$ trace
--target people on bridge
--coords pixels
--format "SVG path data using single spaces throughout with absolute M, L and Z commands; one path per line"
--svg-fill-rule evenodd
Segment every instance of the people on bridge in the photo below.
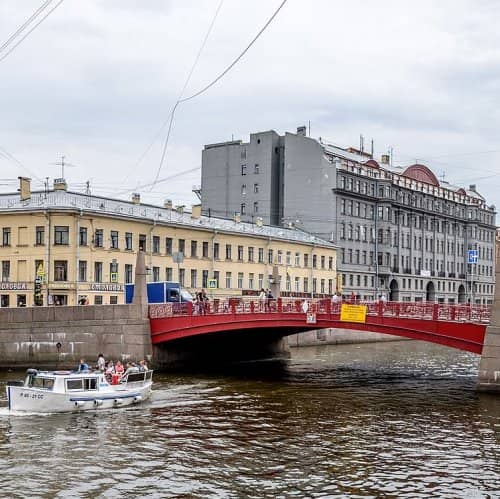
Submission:
M 262 313 L 263 312 L 266 310 L 267 300 L 267 294 L 263 287 L 261 289 L 259 295 L 259 309 Z

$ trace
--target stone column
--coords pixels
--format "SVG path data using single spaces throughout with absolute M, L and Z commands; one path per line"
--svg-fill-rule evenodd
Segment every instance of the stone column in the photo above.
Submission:
M 145 252 L 140 250 L 139 250 L 137 254 L 135 273 L 134 290 L 134 294 L 132 304 L 141 306 L 141 315 L 144 319 L 148 317 L 148 310 L 147 287 L 146 279 L 147 273 L 145 262 Z
M 493 304 L 490 323 L 486 331 L 481 359 L 479 369 L 477 389 L 484 392 L 496 392 L 500 393 L 500 242 L 497 238 L 496 245 L 495 282 L 495 291 Z

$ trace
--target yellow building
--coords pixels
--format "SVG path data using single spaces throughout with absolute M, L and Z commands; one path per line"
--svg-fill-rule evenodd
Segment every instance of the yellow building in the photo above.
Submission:
M 136 253 L 140 249 L 145 251 L 150 281 L 178 281 L 191 292 L 206 287 L 212 295 L 237 295 L 256 294 L 260 288 L 267 288 L 277 279 L 283 296 L 327 296 L 336 291 L 336 246 L 298 230 L 264 226 L 259 219 L 255 224 L 201 216 L 201 206 L 195 206 L 189 214 L 167 202 L 164 207 L 142 204 L 137 193 L 130 202 L 67 191 L 64 179 L 55 180 L 54 190 L 43 192 L 30 192 L 29 179 L 21 178 L 20 192 L 15 194 L 0 194 L 0 228 L 1 232 L 0 259 L 0 306 L 6 307 L 60 304 L 75 305 L 87 299 L 90 304 L 124 304 L 124 284 L 133 282 Z

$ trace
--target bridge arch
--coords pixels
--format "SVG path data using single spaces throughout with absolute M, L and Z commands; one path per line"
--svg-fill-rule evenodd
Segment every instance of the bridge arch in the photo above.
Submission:
M 399 287 L 398 283 L 396 279 L 393 279 L 390 283 L 390 288 L 389 301 L 399 301 Z
M 433 282 L 431 281 L 427 284 L 426 289 L 426 301 L 430 302 L 434 302 L 435 300 L 435 287 Z

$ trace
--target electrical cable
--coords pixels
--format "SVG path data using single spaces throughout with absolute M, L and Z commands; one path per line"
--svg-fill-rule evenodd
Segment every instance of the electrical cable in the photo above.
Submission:
M 4 60 L 10 53 L 30 35 L 48 16 L 61 5 L 64 0 L 59 0 L 59 2 L 43 16 L 41 20 L 36 23 L 27 33 L 23 36 L 5 53 L 1 56 L 0 57 L 0 62 Z
M 205 92 L 209 89 L 225 76 L 241 59 L 263 33 L 271 23 L 288 0 L 283 0 L 281 3 L 257 34 L 246 47 L 226 69 L 207 85 L 197 92 L 188 97 L 178 100 L 171 111 L 169 128 L 163 149 L 162 155 L 159 166 L 156 173 L 155 179 L 153 182 L 153 187 L 160 174 L 165 157 L 169 139 L 175 111 L 180 103 L 186 102 L 197 97 Z

